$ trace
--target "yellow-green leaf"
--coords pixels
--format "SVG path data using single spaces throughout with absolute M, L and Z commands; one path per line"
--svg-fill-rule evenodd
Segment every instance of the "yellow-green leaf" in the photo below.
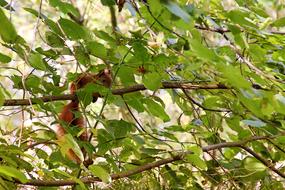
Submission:
M 82 162 L 84 159 L 84 157 L 81 150 L 79 146 L 74 139 L 71 134 L 67 134 L 65 135 L 61 138 L 58 141 L 58 143 L 61 149 L 62 154 L 65 155 L 66 155 L 66 154 L 71 148 L 74 152 L 80 159 Z
M 17 34 L 15 29 L 11 22 L 10 21 L 6 16 L 3 11 L 1 7 L 0 10 L 0 21 L 1 25 L 0 30 L 0 35 L 3 41 L 9 43 L 13 43 L 15 42 L 17 38 Z
M 4 54 L 0 53 L 0 63 L 9 63 L 11 60 L 12 59 L 8 56 Z
M 97 176 L 98 177 L 105 183 L 107 183 L 111 181 L 111 177 L 107 171 L 102 167 L 98 165 L 92 165 L 90 166 L 89 167 L 89 168 L 93 175 Z
M 14 178 L 18 180 L 22 183 L 26 183 L 28 181 L 25 175 L 20 171 L 15 168 L 7 166 L 0 166 L 0 175 L 3 174 L 10 177 Z
M 45 71 L 46 69 L 45 63 L 44 63 L 40 54 L 38 53 L 32 53 L 29 58 L 28 60 L 31 66 L 36 69 L 40 70 Z

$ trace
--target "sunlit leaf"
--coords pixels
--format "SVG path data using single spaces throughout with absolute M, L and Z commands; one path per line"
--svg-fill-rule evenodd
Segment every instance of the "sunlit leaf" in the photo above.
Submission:
M 58 22 L 62 28 L 62 29 L 68 38 L 72 40 L 84 39 L 87 35 L 87 33 L 82 26 L 70 20 L 62 18 L 60 18 L 60 20 Z
M 4 54 L 0 53 L 0 63 L 9 63 L 11 60 L 12 59 L 8 56 Z
M 33 68 L 45 71 L 46 69 L 46 67 L 44 63 L 40 54 L 36 53 L 32 53 L 29 58 L 29 62 L 30 64 Z
M 281 27 L 285 26 L 285 17 L 281 17 L 283 18 L 280 18 L 276 20 L 271 24 L 276 27 Z
M 108 172 L 102 167 L 98 165 L 92 165 L 90 166 L 89 167 L 89 168 L 93 175 L 94 175 L 100 178 L 104 183 L 108 183 L 111 182 L 111 178 Z
M 11 6 L 10 5 L 7 1 L 3 0 L 0 0 L 0 6 L 10 11 L 15 11 L 15 9 Z
M 170 0 L 166 0 L 164 4 L 170 12 L 184 20 L 186 22 L 190 22 L 191 17 L 190 16 L 189 14 L 182 9 L 180 7 L 178 4 Z
M 0 35 L 3 41 L 7 42 L 8 43 L 14 43 L 16 41 L 17 37 L 17 33 L 13 25 L 10 21 L 6 16 L 3 11 L 1 7 L 0 10 L 0 22 L 2 26 L 6 26 L 4 27 L 0 27 Z
M 0 106 L 2 106 L 4 104 L 5 100 L 5 96 L 2 88 L 0 88 Z
M 20 171 L 15 168 L 7 166 L 0 166 L 0 175 L 3 174 L 16 179 L 22 182 L 23 183 L 27 182 L 28 181 L 25 175 Z
M 104 45 L 99 43 L 95 41 L 91 41 L 93 42 L 89 42 L 87 45 L 87 49 L 89 50 L 90 54 L 94 56 L 99 58 L 106 59 L 107 55 L 107 50 Z
M 54 7 L 57 7 L 61 12 L 66 13 L 64 14 L 70 13 L 77 17 L 80 17 L 80 13 L 79 12 L 72 4 L 63 2 L 60 0 L 49 0 L 50 5 Z
M 244 11 L 239 10 L 235 9 L 237 10 L 233 10 L 227 13 L 227 15 L 233 22 L 242 25 L 240 26 L 245 26 L 256 27 L 256 25 L 249 19 L 250 17 L 249 13 Z
M 249 157 L 247 157 L 244 161 L 245 168 L 248 170 L 253 171 L 263 171 L 267 169 L 267 167 L 255 158 Z
M 79 157 L 83 162 L 84 158 L 83 154 L 80 148 L 74 139 L 70 134 L 65 134 L 65 135 L 61 137 L 58 141 L 58 143 L 60 146 L 62 154 L 65 155 L 69 152 L 68 151 L 72 150 L 77 155 L 75 156 Z
M 187 154 L 185 159 L 192 164 L 200 169 L 205 170 L 207 169 L 207 166 L 204 160 L 200 158 L 200 155 L 204 154 L 203 153 L 201 149 L 199 147 L 195 146 L 190 146 L 192 147 L 188 147 L 188 150 L 194 152 L 191 154 Z
M 143 82 L 146 87 L 147 88 L 154 91 L 155 90 L 157 90 L 160 86 L 161 88 L 161 80 L 162 80 L 160 75 L 158 74 L 160 73 L 154 72 L 150 72 L 152 73 L 148 73 L 143 76 Z
M 241 122 L 247 125 L 254 127 L 262 127 L 266 126 L 266 123 L 263 122 L 259 120 L 242 120 Z
M 145 103 L 146 108 L 148 111 L 150 113 L 155 116 L 160 118 L 165 122 L 169 121 L 170 119 L 170 118 L 167 114 L 162 106 L 154 101 L 150 99 L 145 99 L 144 103 Z

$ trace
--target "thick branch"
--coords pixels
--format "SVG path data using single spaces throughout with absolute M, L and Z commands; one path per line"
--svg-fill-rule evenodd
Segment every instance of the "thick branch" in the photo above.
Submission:
M 201 89 L 228 89 L 225 85 L 219 84 L 195 84 L 183 82 L 162 82 L 162 86 L 161 89 L 172 89 L 179 88 L 196 90 Z M 32 104 L 37 104 L 40 102 L 48 102 L 62 100 L 75 100 L 77 96 L 73 95 L 60 95 L 58 96 L 45 96 L 37 98 L 31 98 L 31 99 Z M 145 86 L 141 84 L 136 85 L 124 88 L 112 90 L 112 94 L 117 95 L 121 95 L 138 91 L 146 90 Z M 5 99 L 3 106 L 15 106 L 30 105 L 30 103 L 29 99 L 7 99 L 6 101 Z
M 206 152 L 217 149 L 229 147 L 237 147 L 245 149 L 247 151 L 259 160 L 268 167 L 268 168 L 277 173 L 282 177 L 285 175 L 283 174 L 275 168 L 267 163 L 267 160 L 265 163 L 264 159 L 252 151 L 250 151 L 246 148 L 245 147 L 246 144 L 253 141 L 269 139 L 272 139 L 276 136 L 256 136 L 245 140 L 234 142 L 225 142 L 217 144 L 209 145 L 201 148 L 205 152 Z M 166 164 L 174 162 L 174 161 L 183 160 L 184 156 L 188 154 L 191 154 L 193 152 L 185 152 L 183 153 L 179 153 L 169 158 L 164 159 L 138 167 L 134 169 L 123 172 L 116 174 L 112 174 L 111 177 L 114 180 L 126 177 L 140 173 Z M 39 186 L 62 186 L 75 185 L 76 183 L 75 181 L 71 180 L 31 180 L 28 182 L 24 184 L 26 185 Z M 82 182 L 86 184 L 101 181 L 98 177 L 86 177 L 81 179 Z

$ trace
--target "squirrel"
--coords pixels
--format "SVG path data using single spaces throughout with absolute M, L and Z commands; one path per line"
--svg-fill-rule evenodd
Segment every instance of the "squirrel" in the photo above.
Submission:
M 75 116 L 75 113 L 80 111 L 79 101 L 80 100 L 76 99 L 71 101 L 71 102 L 64 106 L 59 116 L 59 120 L 64 122 L 69 126 L 78 127 L 85 130 L 83 131 L 79 138 L 79 139 L 83 141 L 88 141 L 88 136 L 89 136 L 85 127 L 85 123 L 84 119 L 82 115 L 78 116 Z M 104 86 L 106 87 L 110 87 L 112 82 L 112 80 L 111 73 L 109 69 L 103 69 L 97 74 L 88 73 L 84 73 L 80 74 L 78 78 L 71 84 L 70 91 L 71 94 L 75 94 L 78 89 L 82 88 L 88 84 L 89 83 L 99 84 Z M 72 149 L 69 149 L 66 154 L 67 158 L 80 165 L 81 161 L 81 160 L 75 153 Z M 57 138 L 57 139 L 61 139 L 66 133 L 66 130 L 61 125 L 57 125 L 55 131 Z M 93 92 L 93 102 L 96 102 L 98 98 L 101 95 L 97 92 Z M 86 153 L 84 149 L 82 149 L 83 155 Z

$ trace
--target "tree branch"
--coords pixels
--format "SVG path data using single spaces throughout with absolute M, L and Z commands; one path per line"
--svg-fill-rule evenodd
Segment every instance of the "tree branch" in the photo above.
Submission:
M 239 146 L 246 151 L 262 163 L 267 167 L 278 175 L 283 178 L 285 178 L 285 174 L 280 171 L 274 167 L 274 164 L 273 164 L 262 157 L 251 149 L 243 145 Z
M 214 32 L 222 34 L 232 32 L 229 29 L 220 27 L 208 27 L 202 26 L 198 24 L 194 24 L 196 25 L 194 27 L 199 30 L 210 31 L 210 32 Z M 265 30 L 265 32 L 272 34 L 274 34 L 285 35 L 285 32 L 273 30 Z M 241 31 L 244 32 L 244 29 L 240 28 Z
M 184 155 L 188 154 L 187 153 L 180 153 L 172 157 L 164 159 L 138 167 L 134 169 L 129 170 L 125 172 L 123 172 L 116 174 L 112 174 L 111 176 L 112 180 L 114 180 L 126 177 L 140 173 L 144 171 L 152 169 L 159 166 L 174 162 L 174 161 L 181 160 L 183 159 Z M 75 181 L 71 180 L 31 180 L 28 182 L 24 184 L 26 185 L 39 186 L 62 186 L 75 185 L 76 183 Z M 81 181 L 86 184 L 91 183 L 102 181 L 97 177 L 84 177 L 86 178 L 82 178 Z M 189 155 L 190 152 L 188 152 Z M 19 183 L 21 182 L 16 182 Z
M 237 147 L 241 148 L 245 150 L 260 161 L 270 169 L 285 179 L 285 175 L 275 168 L 270 164 L 263 158 L 250 149 L 245 146 L 247 143 L 259 140 L 266 140 L 275 138 L 277 136 L 255 136 L 241 141 L 233 142 L 225 142 L 217 144 L 209 145 L 201 148 L 205 152 L 206 152 L 217 149 L 231 147 Z M 177 153 L 177 154 L 172 156 L 172 157 L 164 159 L 151 163 L 146 164 L 142 166 L 137 167 L 137 168 L 116 174 L 112 174 L 111 176 L 112 180 L 115 180 L 137 174 L 163 165 L 184 159 L 185 155 L 193 153 L 189 151 L 187 152 Z M 74 185 L 77 183 L 73 180 L 36 180 L 32 179 L 34 180 L 30 180 L 24 185 L 41 186 L 67 186 Z M 86 184 L 93 183 L 98 181 L 102 181 L 97 177 L 83 177 L 85 178 L 81 178 L 81 181 Z M 18 181 L 17 182 L 18 184 L 22 184 Z
M 218 149 L 228 147 L 241 147 L 241 146 L 253 141 L 261 140 L 272 139 L 276 137 L 277 136 L 254 136 L 252 137 L 241 141 L 231 142 L 226 142 L 210 145 L 202 147 L 202 150 L 205 152 Z
M 68 94 L 67 95 L 51 96 L 44 96 L 37 98 L 32 98 L 29 100 L 27 99 L 9 99 L 5 100 L 3 106 L 17 106 L 30 105 L 30 100 L 31 100 L 32 104 L 37 104 L 41 102 L 47 102 L 63 100 L 75 100 L 77 96 Z M 162 82 L 162 86 L 161 89 L 170 89 L 179 88 L 196 90 L 201 89 L 229 89 L 229 88 L 222 84 L 195 84 L 184 82 Z M 140 84 L 139 84 L 128 87 L 119 89 L 116 89 L 112 90 L 112 94 L 115 95 L 121 95 L 138 91 L 146 90 L 147 89 L 144 85 Z

